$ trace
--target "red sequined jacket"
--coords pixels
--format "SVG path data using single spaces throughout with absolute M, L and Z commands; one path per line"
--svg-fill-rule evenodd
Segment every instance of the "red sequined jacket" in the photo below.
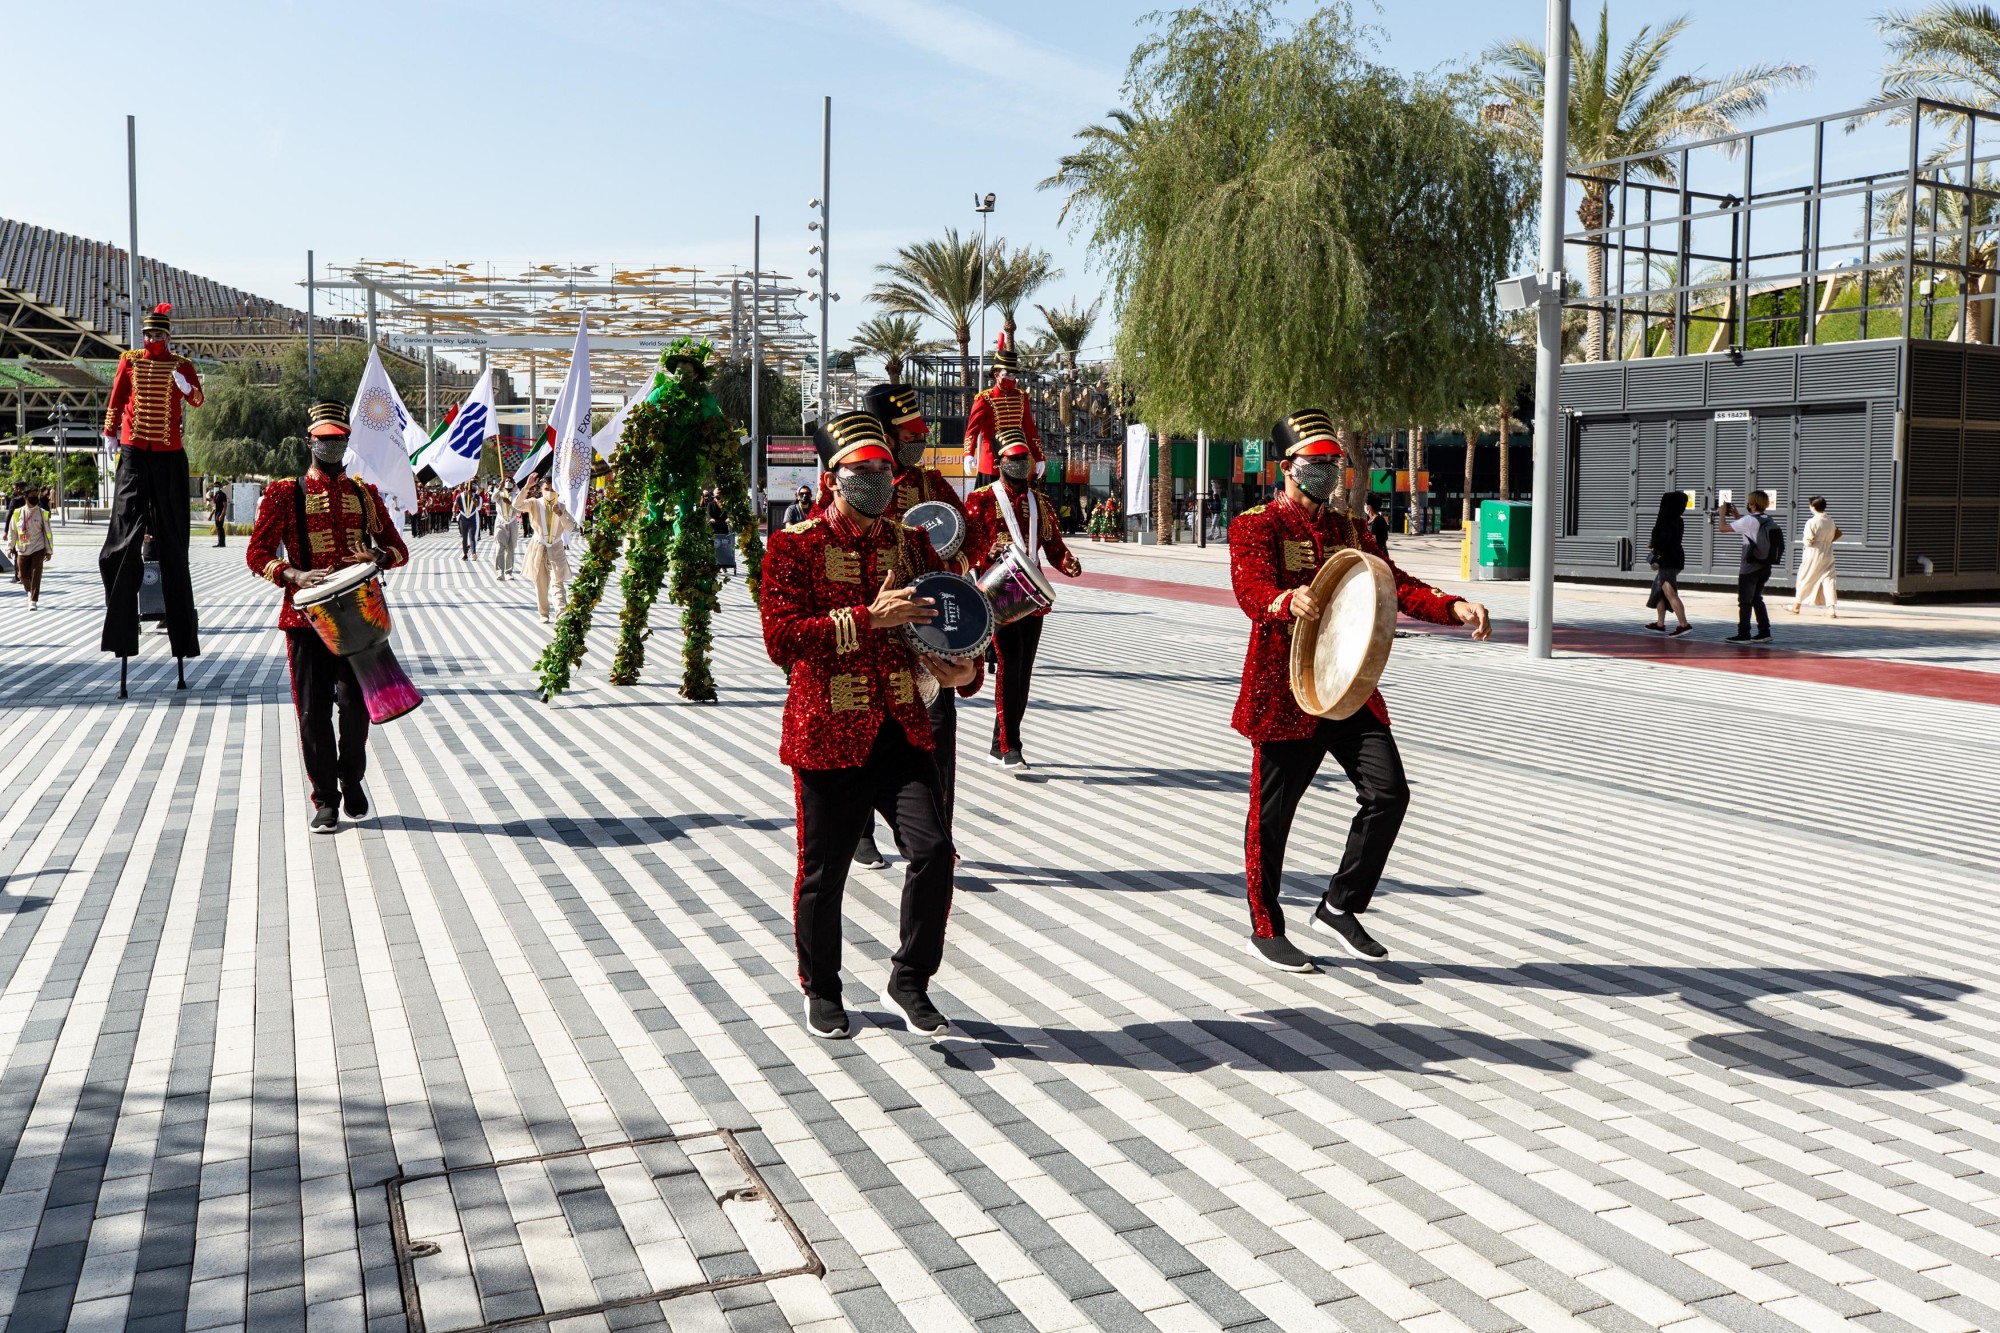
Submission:
M 1289 608 L 1290 591 L 1309 585 L 1329 553 L 1347 545 L 1388 560 L 1362 523 L 1323 505 L 1315 519 L 1305 507 L 1283 496 L 1268 504 L 1244 511 L 1229 526 L 1232 586 L 1240 606 L 1253 622 L 1240 692 L 1231 721 L 1235 730 L 1254 741 L 1301 739 L 1311 735 L 1320 720 L 1303 712 L 1290 690 L 1289 659 L 1293 621 Z M 1452 607 L 1463 599 L 1440 591 L 1400 571 L 1391 561 L 1400 612 L 1413 618 L 1441 624 L 1457 623 Z M 1366 705 L 1385 725 L 1390 719 L 1379 689 Z
M 964 433 L 966 454 L 977 456 L 976 468 L 979 475 L 992 475 L 996 473 L 993 445 L 999 428 L 1016 427 L 1022 430 L 1036 464 L 1044 460 L 1038 429 L 1024 392 L 1010 380 L 981 391 L 976 397 L 967 419 Z
M 308 628 L 309 623 L 293 604 L 294 588 L 282 578 L 286 567 L 330 569 L 377 559 L 372 548 L 380 549 L 383 569 L 406 564 L 409 553 L 395 522 L 376 488 L 345 473 L 330 479 L 314 465 L 301 479 L 273 481 L 263 492 L 245 560 L 251 572 L 285 590 L 278 623 L 283 629 Z M 307 538 L 301 542 L 296 535 L 296 489 L 304 485 Z
M 964 549 L 976 577 L 1012 545 L 1012 537 L 1000 509 L 1002 481 L 975 490 L 966 500 L 968 528 Z M 1081 565 L 1063 541 L 1049 496 L 1025 485 L 1021 490 L 1009 492 L 1016 524 L 1026 538 L 1028 534 L 1027 498 L 1033 492 L 1038 508 L 1039 545 L 1042 559 L 1072 577 L 1081 572 Z M 1046 608 L 1030 614 L 1046 615 Z
M 892 719 L 918 749 L 933 749 L 933 738 L 917 680 L 918 663 L 897 626 L 881 630 L 870 625 L 868 606 L 891 574 L 898 583 L 943 567 L 924 534 L 893 521 L 879 520 L 864 532 L 833 508 L 774 534 L 765 554 L 760 617 L 770 660 L 790 672 L 790 688 L 783 719 L 780 759 L 790 767 L 817 770 L 857 767 L 864 762 L 883 724 Z
M 126 446 L 148 452 L 177 452 L 183 449 L 182 422 L 184 406 L 200 407 L 204 397 L 194 362 L 170 352 L 164 342 L 147 344 L 143 349 L 122 353 L 116 369 L 102 432 Z

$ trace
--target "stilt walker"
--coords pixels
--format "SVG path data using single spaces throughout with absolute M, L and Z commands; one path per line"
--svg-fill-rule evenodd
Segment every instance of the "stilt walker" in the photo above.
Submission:
M 1387 561 L 1363 523 L 1328 506 L 1344 466 L 1331 418 L 1317 408 L 1292 413 L 1274 426 L 1270 440 L 1280 459 L 1285 489 L 1279 499 L 1241 513 L 1229 526 L 1232 584 L 1239 604 L 1253 623 L 1233 727 L 1254 744 L 1245 845 L 1248 900 L 1252 924 L 1249 952 L 1280 971 L 1315 971 L 1313 960 L 1287 938 L 1280 897 L 1287 840 L 1296 809 L 1326 755 L 1332 755 L 1349 779 L 1358 804 L 1342 858 L 1313 917 L 1313 925 L 1355 957 L 1379 961 L 1388 952 L 1359 922 L 1379 882 L 1411 796 L 1382 695 L 1376 690 L 1358 710 L 1338 721 L 1308 714 L 1298 705 L 1290 681 L 1291 642 L 1295 627 L 1317 619 L 1326 608 L 1315 603 L 1309 587 L 1328 556 L 1346 546 Z M 1417 581 L 1388 563 L 1400 613 L 1433 623 L 1470 625 L 1477 640 L 1490 634 L 1486 608 Z
M 902 523 L 910 510 L 924 504 L 944 504 L 958 516 L 960 539 L 951 556 L 940 554 L 947 568 L 961 574 L 969 573 L 963 547 L 965 510 L 956 490 L 941 472 L 923 463 L 930 428 L 919 410 L 916 391 L 909 386 L 884 384 L 872 387 L 864 397 L 863 408 L 881 420 L 895 452 L 894 492 L 883 518 Z M 927 708 L 935 746 L 934 753 L 943 791 L 946 825 L 949 830 L 955 799 L 957 725 L 954 691 L 940 688 Z M 872 813 L 854 854 L 855 863 L 866 868 L 882 868 L 887 864 L 875 842 Z M 955 692 L 970 697 L 979 690 L 982 666 L 972 681 Z
M 177 688 L 185 689 L 184 659 L 200 655 L 198 623 L 189 567 L 189 472 L 183 444 L 183 409 L 202 405 L 202 390 L 195 364 L 168 349 L 172 306 L 162 302 L 142 318 L 143 347 L 123 353 L 117 365 L 102 433 L 119 448 L 107 534 L 98 559 L 106 597 L 101 649 L 120 658 L 120 698 L 126 697 L 127 660 L 139 652 L 139 592 L 144 573 L 146 538 L 159 566 L 171 650 L 177 661 Z
M 927 671 L 943 690 L 961 687 L 975 679 L 975 666 L 917 655 L 901 628 L 933 620 L 935 606 L 906 586 L 911 578 L 943 567 L 925 535 L 883 516 L 894 495 L 894 458 L 886 432 L 872 412 L 844 412 L 815 430 L 815 442 L 836 496 L 826 512 L 774 534 L 764 561 L 761 614 L 767 652 L 790 676 L 779 757 L 794 770 L 799 864 L 794 892 L 795 937 L 808 1031 L 827 1041 L 850 1035 L 842 997 L 842 905 L 849 864 L 871 810 L 887 819 L 906 857 L 899 938 L 885 992 L 917 1031 L 940 1035 L 949 1025 L 928 997 L 928 984 L 940 965 L 953 885 L 953 851 L 919 674 Z
M 1033 451 L 1021 430 L 1002 426 L 997 437 L 999 481 L 974 491 L 967 501 L 968 524 L 967 546 L 972 562 L 984 573 L 1016 549 L 1039 579 L 1041 561 L 1048 560 L 1070 578 L 1080 575 L 1083 567 L 1064 542 L 1051 506 L 1032 480 Z M 989 758 L 1019 778 L 1028 774 L 1021 729 L 1047 606 L 1001 624 L 994 636 L 997 673 L 995 684 L 995 720 Z

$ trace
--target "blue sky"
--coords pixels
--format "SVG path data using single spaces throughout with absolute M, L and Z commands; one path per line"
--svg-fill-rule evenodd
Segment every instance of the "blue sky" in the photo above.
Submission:
M 818 193 L 820 95 L 834 96 L 835 338 L 865 315 L 875 262 L 946 226 L 976 227 L 971 195 L 996 192 L 995 232 L 1048 247 L 1066 271 L 1046 303 L 1098 294 L 1102 279 L 1057 223 L 1058 197 L 1035 190 L 1078 128 L 1117 104 L 1125 63 L 1156 0 L 1019 0 L 1007 6 L 940 0 L 484 0 L 141 4 L 35 5 L 9 0 L 11 134 L 0 177 L 0 215 L 114 241 L 125 236 L 124 114 L 140 114 L 142 251 L 294 304 L 308 246 L 325 262 L 352 260 L 749 264 L 750 216 L 762 212 L 767 266 L 803 273 L 808 200 Z M 1752 61 L 1800 60 L 1817 68 L 1814 86 L 1780 96 L 1771 118 L 1792 119 L 1857 106 L 1873 91 L 1880 53 L 1871 4 L 1842 0 L 1622 0 L 1612 6 L 1613 37 L 1680 12 L 1693 16 L 1681 63 L 1716 73 Z M 1465 62 L 1502 37 L 1542 33 L 1539 0 L 1406 0 L 1361 12 L 1381 29 L 1383 60 L 1410 70 Z

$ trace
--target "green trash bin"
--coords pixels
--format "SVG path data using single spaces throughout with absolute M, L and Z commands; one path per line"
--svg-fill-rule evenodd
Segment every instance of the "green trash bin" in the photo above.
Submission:
M 1532 505 L 1524 501 L 1485 500 L 1481 503 L 1479 515 L 1479 549 L 1475 578 L 1482 581 L 1507 580 L 1524 580 L 1528 577 Z

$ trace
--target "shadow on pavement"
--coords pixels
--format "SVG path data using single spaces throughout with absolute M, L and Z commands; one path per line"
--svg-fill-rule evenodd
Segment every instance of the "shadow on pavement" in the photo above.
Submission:
M 791 827 L 791 818 L 762 817 L 754 818 L 731 814 L 697 813 L 668 819 L 661 817 L 559 817 L 545 821 L 514 820 L 490 823 L 449 820 L 399 814 L 374 815 L 357 823 L 342 823 L 342 830 L 384 831 L 500 837 L 519 840 L 554 841 L 568 846 L 585 847 L 608 841 L 613 845 L 628 846 L 668 841 L 685 835 L 693 827 L 723 826 L 764 830 Z

